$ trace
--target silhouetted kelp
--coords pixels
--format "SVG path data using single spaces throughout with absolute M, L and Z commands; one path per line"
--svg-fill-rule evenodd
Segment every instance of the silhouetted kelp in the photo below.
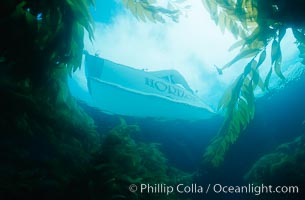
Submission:
M 0 190 L 2 199 L 20 198 L 26 198 L 52 199 L 63 196 L 66 188 L 80 176 L 84 176 L 88 168 L 92 152 L 100 146 L 98 136 L 92 119 L 79 108 L 70 94 L 67 85 L 67 75 L 80 66 L 83 46 L 83 34 L 85 26 L 91 37 L 93 35 L 89 7 L 92 1 L 83 0 L 69 1 L 35 1 L 31 0 L 19 1 L 1 1 L 0 24 L 2 28 L 1 33 L 0 60 L 0 79 L 1 109 L 0 119 L 1 139 L 1 171 Z
M 304 183 L 305 177 L 305 136 L 301 135 L 293 141 L 279 145 L 277 149 L 272 152 L 261 157 L 253 166 L 244 177 L 246 181 L 254 183 L 258 185 L 262 184 L 275 187 L 278 186 L 286 186 L 287 188 L 290 186 L 297 187 L 299 188 L 294 188 L 294 194 L 291 188 L 291 191 L 286 193 L 281 193 L 276 196 L 272 197 L 269 192 L 261 195 L 263 197 L 264 195 L 270 199 L 287 199 L 291 198 L 304 196 L 305 192 L 304 191 L 305 187 Z
M 156 144 L 137 144 L 130 135 L 137 126 L 121 125 L 112 130 L 102 143 L 100 134 L 97 133 L 93 120 L 80 108 L 70 94 L 67 85 L 67 76 L 80 67 L 82 57 L 84 29 L 88 31 L 89 37 L 93 39 L 93 24 L 88 7 L 94 3 L 90 0 L 36 1 L 32 0 L 16 1 L 18 0 L 0 2 L 0 24 L 2 28 L 0 42 L 0 90 L 1 100 L 0 127 L 1 131 L 0 199 L 88 199 L 117 199 L 127 196 L 131 199 L 145 198 L 123 190 L 131 182 L 137 183 L 141 180 L 156 182 L 156 181 L 173 182 L 179 175 L 189 176 L 169 167 L 163 155 L 159 150 Z
M 219 166 L 222 162 L 226 153 L 231 145 L 235 143 L 239 136 L 247 127 L 254 117 L 255 105 L 254 90 L 258 87 L 263 91 L 269 91 L 269 84 L 272 73 L 274 73 L 285 82 L 285 78 L 282 72 L 282 53 L 280 44 L 286 33 L 287 29 L 291 28 L 298 46 L 300 58 L 302 58 L 302 64 L 305 64 L 304 58 L 305 52 L 305 33 L 304 21 L 305 17 L 304 13 L 305 5 L 304 1 L 295 0 L 269 1 L 255 0 L 251 1 L 247 0 L 236 1 L 218 0 L 220 1 L 206 0 L 202 1 L 212 18 L 222 31 L 229 30 L 239 41 L 232 45 L 231 50 L 235 48 L 240 48 L 240 52 L 230 61 L 221 68 L 218 68 L 218 72 L 222 75 L 224 70 L 235 65 L 239 61 L 247 58 L 249 61 L 241 74 L 227 91 L 220 102 L 219 108 L 225 110 L 225 120 L 218 134 L 207 148 L 204 158 L 206 162 L 215 166 Z M 259 71 L 266 59 L 268 51 L 266 47 L 271 44 L 271 49 L 270 56 L 271 60 L 269 72 L 263 79 L 262 75 Z
M 108 199 L 181 199 L 175 194 L 171 194 L 170 196 L 160 193 L 142 193 L 139 191 L 134 193 L 130 192 L 128 188 L 131 184 L 136 184 L 139 188 L 141 184 L 158 184 L 175 185 L 182 182 L 185 183 L 191 183 L 192 175 L 188 174 L 170 166 L 164 156 L 159 149 L 159 145 L 155 143 L 144 143 L 135 141 L 133 138 L 135 134 L 140 134 L 140 127 L 133 125 L 127 125 L 125 121 L 121 119 L 121 124 L 115 127 L 108 133 L 103 142 L 101 148 L 97 153 L 94 160 L 93 180 L 91 180 L 90 187 L 93 191 L 92 194 L 95 199 L 105 198 Z

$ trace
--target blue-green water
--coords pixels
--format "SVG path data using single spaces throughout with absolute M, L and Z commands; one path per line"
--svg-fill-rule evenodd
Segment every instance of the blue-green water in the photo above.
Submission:
M 219 68 L 237 54 L 226 49 L 236 40 L 228 33 L 223 34 L 204 10 L 201 1 L 191 1 L 192 7 L 182 8 L 180 22 L 170 20 L 162 23 L 151 20 L 141 21 L 117 0 L 96 2 L 96 9 L 91 9 L 96 27 L 94 41 L 83 37 L 80 24 L 90 32 L 90 24 L 85 23 L 87 12 L 84 1 L 27 1 L 5 1 L 1 6 L 0 23 L 3 27 L 0 50 L 0 92 L 1 96 L 0 129 L 0 200 L 31 199 L 117 200 L 121 199 L 136 200 L 146 200 L 253 199 L 289 199 L 304 200 L 305 182 L 305 117 L 304 92 L 305 74 L 291 28 L 281 42 L 281 52 L 274 53 L 272 49 L 278 47 L 276 42 L 267 51 L 282 58 L 282 71 L 287 79 L 281 80 L 274 74 L 270 80 L 270 91 L 255 90 L 255 114 L 249 125 L 235 140 L 232 134 L 219 140 L 218 133 L 224 122 L 223 113 L 210 113 L 216 108 L 221 96 L 243 70 L 246 63 L 242 61 L 222 72 Z M 100 56 L 106 60 L 91 57 L 96 70 L 92 73 L 82 64 L 79 71 L 82 52 Z M 260 67 L 260 75 L 266 80 L 271 56 Z M 299 42 L 304 43 L 301 31 L 294 29 Z M 107 110 L 107 106 L 117 114 L 110 115 L 98 109 Z M 280 1 L 277 6 L 269 5 L 274 11 L 282 9 Z M 239 99 L 251 104 L 247 95 Z M 131 11 L 141 11 L 140 7 L 130 7 Z M 304 44 L 298 44 L 302 54 Z M 244 114 L 238 116 L 244 122 Z M 297 5 L 304 5 L 296 0 Z M 118 116 L 125 112 L 126 116 Z M 125 2 L 140 2 L 131 0 Z M 84 38 L 84 52 L 82 44 Z M 93 98 L 97 94 L 98 100 Z
M 280 90 L 271 92 L 265 96 L 256 100 L 256 112 L 255 117 L 248 128 L 243 133 L 240 138 L 230 149 L 225 157 L 224 163 L 218 168 L 212 168 L 202 164 L 202 156 L 211 139 L 214 137 L 222 123 L 222 117 L 217 117 L 207 120 L 193 122 L 176 120 L 166 121 L 159 121 L 155 119 L 142 119 L 131 117 L 125 117 L 127 124 L 138 124 L 141 130 L 138 134 L 133 136 L 134 140 L 138 142 L 151 143 L 156 143 L 160 144 L 160 150 L 164 154 L 170 165 L 189 173 L 194 173 L 193 182 L 199 185 L 206 186 L 209 184 L 219 184 L 233 186 L 241 186 L 251 184 L 256 181 L 251 179 L 245 180 L 244 178 L 246 174 L 260 157 L 272 152 L 281 144 L 292 141 L 298 136 L 304 134 L 305 105 L 304 106 L 305 94 L 301 92 L 305 82 L 305 77 L 303 74 L 300 79 L 291 82 Z M 92 116 L 96 123 L 100 132 L 105 133 L 118 123 L 118 116 L 106 115 L 95 109 L 87 106 L 83 104 L 86 111 Z M 260 197 L 253 194 L 216 194 L 212 192 L 208 194 L 186 194 L 184 198 L 189 197 L 195 199 L 259 199 Z M 272 180 L 272 184 L 278 183 L 280 186 L 287 179 L 291 185 L 289 173 L 285 174 L 278 174 L 277 180 Z M 264 198 L 277 199 L 281 197 L 291 199 L 300 199 L 301 195 L 276 195 L 269 194 Z M 295 163 L 295 168 L 303 168 Z M 287 168 L 287 172 L 295 169 Z M 305 185 L 297 185 L 302 189 Z
M 261 184 L 276 186 L 286 186 L 293 185 L 299 188 L 299 194 L 263 194 L 257 195 L 254 190 L 248 194 L 242 194 L 237 191 L 230 193 L 204 192 L 196 192 L 184 193 L 181 199 L 267 199 L 303 199 L 305 183 L 302 181 L 305 173 L 304 162 L 304 154 L 302 146 L 295 145 L 295 138 L 304 136 L 305 104 L 305 95 L 303 89 L 305 82 L 305 77 L 303 73 L 297 80 L 293 80 L 287 83 L 281 88 L 277 86 L 256 100 L 256 110 L 254 119 L 249 126 L 241 135 L 235 144 L 230 147 L 225 156 L 224 161 L 219 167 L 212 167 L 203 161 L 203 155 L 211 141 L 216 135 L 223 122 L 223 117 L 218 115 L 210 119 L 194 121 L 174 120 L 163 121 L 151 118 L 141 118 L 122 116 L 127 124 L 139 126 L 140 132 L 131 135 L 132 140 L 136 145 L 158 143 L 158 148 L 167 161 L 167 165 L 192 175 L 191 183 L 183 180 L 179 183 L 187 185 L 196 184 L 206 189 L 209 185 L 214 186 L 218 184 L 224 186 L 253 186 Z M 81 101 L 80 104 L 94 120 L 102 139 L 106 138 L 113 127 L 119 124 L 121 116 L 105 114 Z M 113 2 L 105 4 L 97 4 L 97 10 L 101 9 L 101 13 L 97 12 L 93 14 L 97 22 L 102 22 L 105 29 L 113 23 L 115 16 L 122 13 L 123 7 Z M 202 81 L 213 83 L 207 86 L 216 93 L 208 95 L 209 104 L 214 107 L 224 86 L 221 82 L 213 82 L 213 76 L 208 76 L 202 72 Z M 132 174 L 144 182 L 135 182 L 139 188 L 140 184 L 163 184 L 163 179 L 159 178 L 152 169 L 149 173 L 156 178 L 150 183 L 135 168 L 134 175 L 132 169 L 127 170 L 119 175 Z M 292 55 L 284 63 L 286 69 L 298 61 L 294 51 L 285 50 Z M 161 193 L 161 197 L 174 200 L 175 196 L 168 196 Z M 159 197 L 150 196 L 144 191 L 147 199 L 158 199 Z M 126 50 L 132 50 L 132 46 L 125 45 Z M 130 60 L 134 59 L 136 64 L 137 57 L 126 59 Z M 146 157 L 142 157 L 145 163 Z M 112 54 L 113 59 L 117 56 Z M 130 181 L 124 188 L 129 186 Z M 169 175 L 170 179 L 174 177 Z

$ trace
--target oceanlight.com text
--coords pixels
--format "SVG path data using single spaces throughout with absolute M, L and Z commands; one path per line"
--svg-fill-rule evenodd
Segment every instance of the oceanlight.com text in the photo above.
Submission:
M 258 185 L 250 184 L 246 186 L 225 186 L 220 184 L 217 184 L 213 185 L 213 192 L 218 193 L 240 194 L 253 194 L 257 196 L 263 194 L 298 194 L 299 192 L 299 187 L 297 186 L 281 186 L 263 185 L 265 184 Z
M 300 192 L 298 186 L 276 186 L 260 184 L 260 185 L 251 184 L 240 186 L 231 186 L 219 184 L 214 184 L 200 185 L 195 183 L 187 185 L 187 184 L 168 185 L 166 184 L 150 184 L 131 184 L 128 189 L 132 192 L 138 192 L 144 194 L 162 194 L 169 195 L 174 193 L 187 194 L 206 194 L 210 193 L 221 194 L 250 194 L 258 196 L 262 194 L 297 194 Z

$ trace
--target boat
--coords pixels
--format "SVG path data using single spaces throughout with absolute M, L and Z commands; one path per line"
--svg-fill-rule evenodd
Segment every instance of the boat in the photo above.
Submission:
M 191 89 L 181 74 L 174 70 L 148 71 L 137 69 L 110 61 L 102 58 L 85 53 L 85 71 L 88 89 L 92 99 L 93 105 L 103 112 L 120 115 L 146 118 L 171 119 L 196 120 L 207 119 L 214 116 L 215 112 L 198 97 Z

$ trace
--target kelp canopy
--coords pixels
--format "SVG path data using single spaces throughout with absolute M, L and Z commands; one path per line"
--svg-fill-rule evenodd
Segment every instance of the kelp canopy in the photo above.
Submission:
M 82 53 L 84 27 L 92 36 L 92 25 L 89 10 L 89 6 L 94 2 L 85 0 L 65 0 L 51 1 L 43 0 L 39 1 L 29 0 L 2 0 L 0 4 L 0 23 L 1 27 L 0 50 L 0 91 L 1 99 L 0 128 L 1 132 L 0 198 L 5 199 L 15 199 L 40 197 L 40 199 L 53 199 L 58 197 L 57 191 L 64 190 L 76 177 L 86 174 L 92 152 L 98 148 L 99 142 L 93 121 L 78 106 L 69 93 L 66 81 L 68 74 L 80 66 Z
M 231 144 L 235 143 L 240 133 L 244 130 L 254 117 L 255 105 L 253 92 L 258 86 L 263 90 L 268 90 L 269 81 L 272 73 L 275 73 L 280 79 L 286 80 L 281 70 L 282 59 L 281 42 L 288 28 L 292 29 L 299 51 L 299 57 L 303 59 L 302 64 L 305 64 L 305 2 L 301 0 L 274 0 L 270 1 L 260 0 L 202 0 L 205 6 L 210 13 L 212 18 L 222 31 L 228 30 L 232 32 L 236 38 L 240 39 L 237 43 L 232 45 L 231 49 L 240 47 L 240 51 L 238 55 L 217 71 L 221 72 L 230 67 L 234 67 L 237 61 L 246 58 L 250 60 L 244 68 L 243 72 L 236 80 L 224 95 L 219 105 L 219 109 L 225 109 L 225 120 L 221 129 L 207 149 L 205 156 L 205 160 L 217 166 L 222 162 L 225 154 Z M 269 73 L 263 78 L 259 71 L 267 56 L 271 57 Z M 266 51 L 269 44 L 271 45 L 271 52 Z
M 84 112 L 70 95 L 67 85 L 67 76 L 80 67 L 82 57 L 84 29 L 88 31 L 89 37 L 93 39 L 93 24 L 89 10 L 89 6 L 94 4 L 92 0 L 57 0 L 53 1 L 43 0 L 38 1 L 30 0 L 5 0 L 0 3 L 1 44 L 0 49 L 0 92 L 1 96 L 0 131 L 1 164 L 0 169 L 0 199 L 136 199 L 148 199 L 145 195 L 131 193 L 128 189 L 128 184 L 142 181 L 151 183 L 161 181 L 171 184 L 176 183 L 181 176 L 186 180 L 191 180 L 192 176 L 169 166 L 168 162 L 156 144 L 136 143 L 132 138 L 132 134 L 139 131 L 137 127 L 123 123 L 104 133 L 103 137 L 97 133 L 93 120 Z M 155 195 L 159 199 L 170 199 L 166 196 Z M 176 194 L 173 198 L 180 199 Z
M 2 32 L 0 52 L 1 60 L 1 65 L 7 67 L 1 67 L 2 75 L 5 73 L 11 77 L 14 76 L 16 82 L 28 77 L 34 83 L 45 80 L 49 72 L 55 68 L 60 68 L 67 67 L 68 71 L 76 70 L 80 65 L 82 53 L 84 28 L 88 31 L 91 38 L 93 37 L 93 27 L 91 16 L 89 12 L 89 6 L 94 4 L 92 0 L 77 0 L 73 1 L 67 0 L 59 1 L 48 1 L 44 0 L 40 1 L 28 0 L 6 0 L 1 2 L 1 22 Z

